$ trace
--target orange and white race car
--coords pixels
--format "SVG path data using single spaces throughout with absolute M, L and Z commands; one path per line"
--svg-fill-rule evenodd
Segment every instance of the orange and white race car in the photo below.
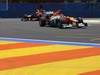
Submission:
M 72 27 L 76 28 L 74 27 L 79 28 L 83 28 L 84 26 L 84 28 L 88 26 L 88 24 L 84 22 L 82 18 L 80 17 L 77 18 L 68 16 L 64 16 L 64 14 L 59 10 L 55 11 L 53 11 L 52 15 L 48 14 L 50 15 L 48 18 L 48 15 L 44 13 L 41 15 L 39 22 L 40 26 L 43 27 L 47 25 L 51 27 L 55 27 L 64 28 L 70 28 L 68 27 L 74 28 Z

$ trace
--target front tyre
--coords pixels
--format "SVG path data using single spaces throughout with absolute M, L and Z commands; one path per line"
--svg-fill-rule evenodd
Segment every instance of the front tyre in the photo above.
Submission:
M 88 23 L 84 23 L 85 27 L 88 27 Z

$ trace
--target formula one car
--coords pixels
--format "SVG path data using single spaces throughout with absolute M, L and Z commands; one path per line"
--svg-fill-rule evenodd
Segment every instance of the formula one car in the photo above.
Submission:
M 39 19 L 42 15 L 43 11 L 44 12 L 46 11 L 42 9 L 42 8 L 40 9 L 36 9 L 34 13 L 33 11 L 32 14 L 25 14 L 21 19 L 21 21 L 39 21 Z
M 47 26 L 45 25 L 52 27 L 65 28 L 85 28 L 89 25 L 86 23 L 85 23 L 81 17 L 76 18 L 67 16 L 65 16 L 61 13 L 58 12 L 60 11 L 57 11 L 53 13 L 53 15 L 48 14 L 50 15 L 45 15 L 45 13 L 42 15 L 39 21 L 39 25 L 42 27 Z
M 37 21 L 38 19 L 37 15 L 36 17 L 35 14 L 25 14 L 21 19 L 21 21 Z
M 21 19 L 21 21 L 39 21 L 40 17 L 44 16 L 43 15 L 47 15 L 48 16 L 54 13 L 51 11 L 45 11 L 45 10 L 41 8 L 42 9 L 36 9 L 34 13 L 35 14 L 25 14 Z M 44 13 L 45 14 L 43 14 L 43 13 Z

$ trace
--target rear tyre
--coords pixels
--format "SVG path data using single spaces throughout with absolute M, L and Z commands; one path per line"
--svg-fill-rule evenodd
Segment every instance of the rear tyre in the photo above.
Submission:
M 61 29 L 64 29 L 63 25 L 62 25 L 60 22 L 58 27 Z
M 40 27 L 42 27 L 46 26 L 46 21 L 44 20 L 40 20 L 39 23 Z
M 56 22 L 57 27 L 61 29 L 63 29 L 64 28 L 61 20 L 57 19 Z

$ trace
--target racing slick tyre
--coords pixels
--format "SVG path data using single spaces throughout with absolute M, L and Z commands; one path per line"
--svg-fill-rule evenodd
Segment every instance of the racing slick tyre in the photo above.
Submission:
M 29 21 L 29 18 L 27 16 L 23 16 L 25 17 L 22 17 L 21 21 Z
M 88 27 L 88 23 L 84 23 L 85 26 Z
M 21 21 L 24 21 L 23 17 L 22 19 L 21 17 Z
M 42 27 L 46 26 L 46 20 L 44 20 L 40 19 L 39 22 L 40 27 Z
M 65 29 L 64 28 L 62 24 L 59 24 L 59 28 L 61 29 Z
M 61 29 L 65 29 L 66 28 L 65 25 L 60 22 L 58 24 L 58 28 Z
M 52 27 L 57 27 L 61 29 L 63 28 L 63 26 L 60 20 L 59 19 L 55 19 L 55 20 L 50 21 L 49 26 Z

